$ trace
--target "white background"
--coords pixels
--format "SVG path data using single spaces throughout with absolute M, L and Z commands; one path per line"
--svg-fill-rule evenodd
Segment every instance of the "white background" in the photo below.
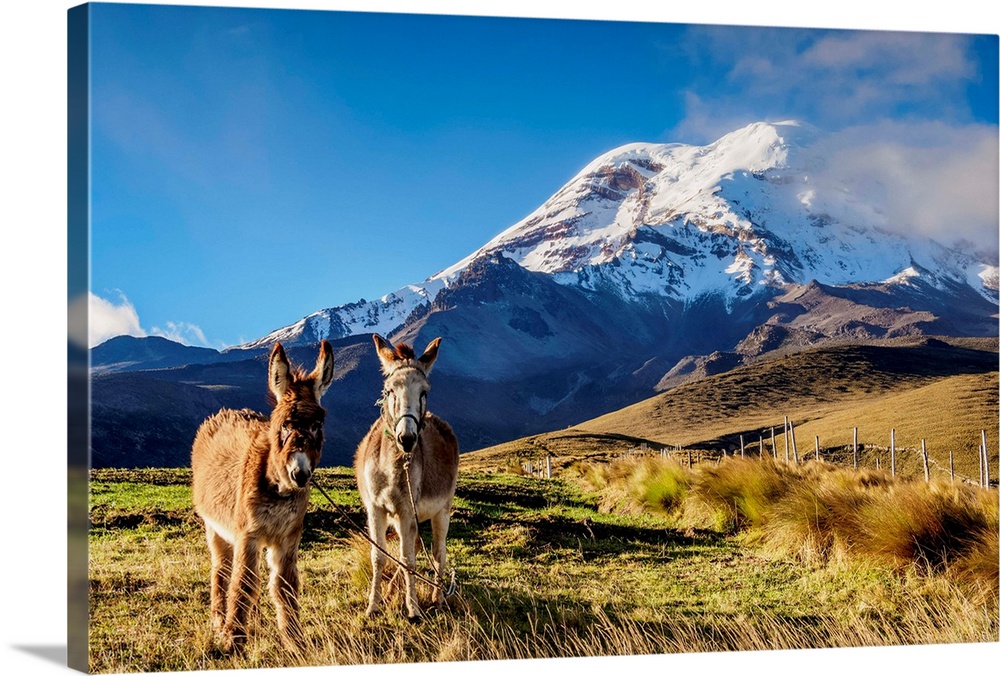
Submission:
M 0 149 L 0 341 L 0 390 L 3 431 L 0 449 L 7 463 L 2 486 L 0 612 L 3 624 L 0 657 L 4 675 L 64 672 L 66 637 L 66 408 L 65 404 L 66 304 L 66 11 L 76 3 L 53 0 L 8 0 L 0 11 L 0 59 L 2 95 Z M 807 2 L 722 2 L 702 0 L 679 7 L 672 3 L 576 1 L 569 8 L 551 0 L 458 2 L 326 1 L 213 1 L 211 5 L 414 12 L 706 23 L 998 33 L 997 5 L 982 0 L 892 4 L 841 0 L 818 8 Z M 846 671 L 933 674 L 994 670 L 1000 662 L 1000 643 L 974 645 L 610 658 L 373 667 L 325 667 L 306 670 L 251 670 L 251 674 L 397 674 L 462 673 L 471 667 L 485 674 L 499 674 L 513 668 L 526 673 L 648 672 L 841 674 Z M 169 1 L 158 4 L 207 4 Z

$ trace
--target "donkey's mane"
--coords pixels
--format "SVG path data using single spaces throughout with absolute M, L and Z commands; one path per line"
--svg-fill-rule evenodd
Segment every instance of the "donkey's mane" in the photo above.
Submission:
M 415 359 L 415 353 L 412 347 L 404 343 L 398 343 L 395 347 L 395 354 L 398 359 Z

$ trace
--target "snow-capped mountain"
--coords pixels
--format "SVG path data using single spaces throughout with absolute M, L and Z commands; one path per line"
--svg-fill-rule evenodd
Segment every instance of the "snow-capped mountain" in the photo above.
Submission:
M 689 306 L 709 297 L 722 301 L 728 311 L 747 301 L 764 302 L 796 285 L 814 282 L 830 287 L 864 284 L 913 285 L 948 293 L 957 288 L 969 289 L 991 305 L 998 302 L 997 262 L 980 260 L 973 253 L 953 250 L 925 237 L 900 232 L 905 224 L 891 223 L 885 214 L 853 194 L 848 186 L 829 185 L 814 179 L 828 161 L 815 146 L 822 133 L 806 124 L 791 121 L 779 123 L 754 123 L 705 146 L 638 143 L 622 146 L 596 158 L 539 208 L 454 265 L 424 280 L 379 298 L 321 310 L 241 347 L 261 347 L 279 340 L 293 345 L 372 332 L 392 334 L 420 318 L 443 291 L 455 285 L 473 262 L 498 255 L 531 272 L 546 274 L 555 283 L 587 293 L 609 294 L 627 303 Z
M 284 344 L 301 345 L 317 342 L 323 339 L 333 339 L 366 333 L 379 333 L 386 336 L 401 327 L 417 308 L 426 307 L 445 286 L 445 281 L 430 279 L 421 284 L 410 285 L 372 301 L 361 300 L 341 306 L 319 310 L 286 327 L 280 328 L 257 340 L 241 345 L 236 349 L 253 349 L 270 346 L 279 341 Z
M 115 339 L 91 350 L 94 464 L 187 463 L 184 452 L 202 419 L 222 407 L 264 409 L 267 349 L 279 339 L 297 364 L 315 359 L 315 341 L 331 339 L 335 353 L 335 382 L 323 400 L 329 411 L 324 458 L 334 464 L 349 464 L 357 443 L 372 422 L 382 381 L 369 332 L 423 348 L 432 337 L 444 337 L 434 376 L 433 409 L 451 423 L 465 451 L 573 425 L 699 378 L 744 364 L 823 344 L 928 343 L 931 337 L 996 338 L 998 263 L 910 234 L 846 186 L 824 181 L 821 133 L 804 124 L 751 124 L 708 145 L 630 144 L 596 158 L 539 208 L 448 269 L 381 297 L 317 311 L 254 342 L 215 355 L 155 339 Z M 991 363 L 996 353 L 969 348 L 975 363 Z

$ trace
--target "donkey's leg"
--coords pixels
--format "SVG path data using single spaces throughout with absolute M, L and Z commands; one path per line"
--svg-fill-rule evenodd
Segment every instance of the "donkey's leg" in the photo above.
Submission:
M 446 539 L 449 526 L 450 514 L 450 504 L 431 517 L 433 540 L 433 560 L 435 564 L 435 581 L 439 584 L 435 589 L 433 599 L 438 608 L 444 607 L 445 595 L 443 590 L 446 561 Z
M 211 563 L 212 567 L 210 587 L 211 609 L 211 619 L 213 630 L 222 632 L 226 617 L 226 600 L 232 567 L 233 551 L 232 545 L 206 524 L 206 535 L 211 556 Z
M 371 546 L 371 558 L 372 576 L 368 607 L 366 611 L 366 616 L 372 616 L 378 612 L 381 601 L 380 589 L 385 561 L 384 551 L 386 542 L 386 529 L 387 523 L 386 512 L 381 508 L 372 504 L 367 511 L 369 536 L 378 546 Z
M 224 647 L 228 650 L 233 648 L 242 649 L 247 636 L 247 619 L 250 608 L 256 603 L 259 589 L 258 569 L 259 565 L 259 543 L 254 537 L 238 537 L 233 549 L 233 568 L 228 592 L 226 621 L 224 629 L 225 641 Z
M 405 600 L 408 618 L 412 621 L 420 618 L 421 614 L 416 592 L 415 579 L 411 571 L 416 570 L 416 555 L 417 521 L 413 515 L 405 511 L 398 516 L 400 550 L 400 558 L 405 564 L 407 568 L 404 572 L 405 590 Z
M 282 641 L 286 649 L 297 652 L 304 647 L 304 638 L 299 619 L 299 590 L 300 586 L 297 565 L 298 537 L 292 543 L 283 543 L 283 547 L 270 546 L 267 551 L 267 562 L 270 570 L 269 591 L 276 610 L 277 622 Z

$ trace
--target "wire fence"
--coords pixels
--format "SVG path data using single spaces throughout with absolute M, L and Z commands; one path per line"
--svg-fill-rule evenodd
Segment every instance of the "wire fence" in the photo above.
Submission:
M 631 446 L 616 455 L 617 459 L 651 457 L 669 458 L 690 468 L 705 462 L 720 463 L 725 457 L 768 458 L 774 461 L 795 464 L 810 462 L 828 462 L 859 469 L 864 467 L 887 471 L 894 477 L 903 474 L 921 476 L 928 482 L 935 476 L 947 476 L 952 482 L 959 481 L 985 487 L 998 485 L 998 475 L 992 472 L 986 430 L 981 430 L 978 441 L 978 477 L 959 474 L 955 469 L 955 450 L 949 450 L 947 464 L 930 456 L 926 440 L 921 439 L 919 448 L 896 445 L 896 429 L 889 429 L 889 445 L 859 442 L 858 427 L 853 428 L 851 443 L 823 446 L 820 436 L 814 436 L 807 448 L 800 449 L 793 421 L 785 417 L 783 425 L 731 436 L 711 444 L 709 448 L 685 448 L 680 445 L 660 445 L 644 442 Z M 552 456 L 548 455 L 544 459 L 522 462 L 522 469 L 527 476 L 552 479 Z

